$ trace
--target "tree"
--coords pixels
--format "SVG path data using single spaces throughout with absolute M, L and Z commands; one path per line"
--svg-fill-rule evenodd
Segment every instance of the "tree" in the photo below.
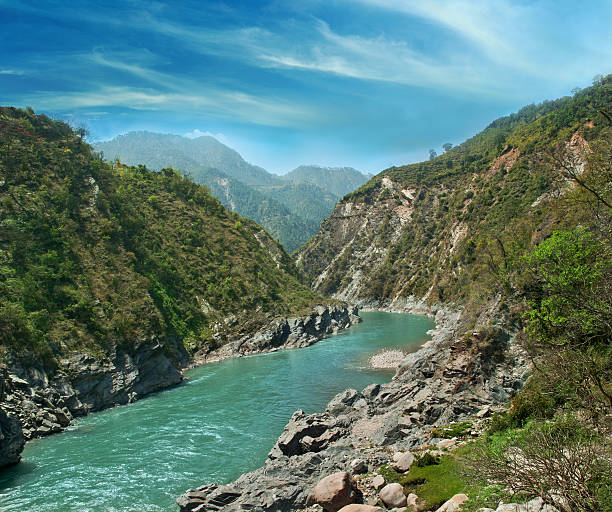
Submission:
M 429 152 L 429 159 L 431 160 L 437 157 L 437 153 L 434 149 L 430 149 Z
M 454 146 L 450 143 L 446 143 L 442 145 L 442 147 L 446 153 L 448 151 Z

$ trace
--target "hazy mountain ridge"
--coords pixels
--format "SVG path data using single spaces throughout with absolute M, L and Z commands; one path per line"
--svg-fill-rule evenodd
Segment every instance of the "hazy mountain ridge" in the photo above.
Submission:
M 95 148 L 111 161 L 116 158 L 129 165 L 144 165 L 157 171 L 169 166 L 178 169 L 198 183 L 209 186 L 213 194 L 232 210 L 261 224 L 290 252 L 302 246 L 315 234 L 321 221 L 331 213 L 336 202 L 348 191 L 352 191 L 366 181 L 366 177 L 357 171 L 349 168 L 328 168 L 312 166 L 297 169 L 285 176 L 277 176 L 247 162 L 235 151 L 209 136 L 202 136 L 194 139 L 173 135 L 140 131 L 118 136 L 110 141 L 96 143 Z M 219 173 L 227 176 L 227 184 L 220 178 Z

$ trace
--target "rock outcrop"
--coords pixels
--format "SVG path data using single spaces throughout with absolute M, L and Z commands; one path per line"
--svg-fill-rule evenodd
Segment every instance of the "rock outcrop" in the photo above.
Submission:
M 189 358 L 178 340 L 166 340 L 165 346 L 155 341 L 138 344 L 132 353 L 118 347 L 114 349 L 112 357 L 103 359 L 82 355 L 63 360 L 61 369 L 52 375 L 41 368 L 23 365 L 15 361 L 10 365 L 11 372 L 5 371 L 4 390 L 2 409 L 20 423 L 25 440 L 48 435 L 63 430 L 76 417 L 117 405 L 130 403 L 148 394 L 177 384 L 182 381 L 181 369 L 187 366 Z M 171 344 L 176 356 L 171 359 L 167 353 Z
M 308 498 L 318 481 L 329 474 L 350 470 L 352 461 L 362 459 L 370 472 L 382 464 L 393 464 L 389 453 L 410 451 L 429 433 L 432 427 L 466 419 L 483 411 L 487 414 L 502 408 L 507 399 L 525 383 L 529 369 L 528 362 L 508 333 L 488 339 L 486 350 L 472 350 L 463 346 L 457 331 L 460 314 L 440 308 L 436 314 L 436 329 L 431 340 L 418 351 L 405 358 L 391 383 L 380 385 L 370 385 L 362 391 L 346 390 L 331 400 L 323 413 L 307 415 L 300 411 L 294 413 L 262 468 L 243 475 L 229 486 L 236 495 L 229 510 L 289 511 L 307 506 Z M 179 499 L 182 512 L 210 510 L 196 488 Z M 492 319 L 476 319 L 475 330 Z M 222 488 L 212 484 L 206 491 Z M 195 508 L 196 499 L 200 508 Z
M 351 307 L 341 303 L 328 306 L 318 305 L 310 314 L 298 317 L 276 319 L 255 333 L 244 336 L 239 339 L 228 343 L 213 351 L 207 349 L 195 354 L 194 358 L 195 364 L 200 364 L 219 361 L 228 358 L 270 352 L 285 349 L 302 348 L 313 344 L 327 336 L 361 321 L 356 307 Z

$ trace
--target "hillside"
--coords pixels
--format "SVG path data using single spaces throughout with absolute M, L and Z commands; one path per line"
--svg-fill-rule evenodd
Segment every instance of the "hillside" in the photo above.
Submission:
M 0 341 L 4 355 L 57 368 L 63 356 L 85 352 L 104 358 L 116 343 L 132 346 L 152 337 L 163 340 L 178 336 L 189 350 L 219 342 L 233 330 L 222 322 L 230 314 L 242 319 L 239 329 L 242 333 L 264 324 L 270 314 L 298 313 L 317 303 L 317 297 L 298 282 L 292 262 L 280 246 L 257 224 L 225 209 L 207 190 L 169 168 L 157 173 L 142 167 L 105 164 L 67 125 L 30 112 L 4 107 L 0 112 L 0 132 L 2 152 L 0 157 L 2 222 L 0 300 Z
M 439 301 L 467 304 L 470 300 L 485 301 L 496 293 L 500 276 L 509 272 L 518 255 L 534 243 L 543 239 L 555 227 L 574 226 L 580 219 L 575 207 L 563 217 L 552 213 L 550 199 L 559 189 L 559 169 L 554 160 L 560 146 L 582 166 L 586 163 L 585 148 L 601 136 L 605 118 L 597 110 L 612 107 L 611 85 L 609 76 L 598 85 L 584 90 L 575 96 L 525 107 L 515 114 L 494 121 L 481 133 L 433 160 L 385 170 L 339 203 L 330 217 L 323 222 L 320 232 L 297 255 L 298 266 L 310 279 L 314 290 L 333 296 L 360 302 L 380 299 L 388 301 L 414 296 L 432 303 Z
M 211 136 L 202 136 L 192 139 L 175 135 L 140 131 L 118 136 L 109 141 L 95 143 L 96 150 L 103 152 L 106 158 L 111 160 L 117 157 L 124 163 L 128 165 L 145 165 L 153 170 L 160 170 L 166 167 L 171 167 L 191 173 L 193 179 L 198 182 L 198 172 L 210 168 L 215 168 L 249 186 L 273 185 L 281 183 L 279 179 L 262 168 L 248 163 L 234 150 L 221 143 Z
M 311 183 L 331 193 L 336 197 L 340 198 L 362 186 L 371 176 L 365 175 L 353 168 L 349 167 L 325 167 L 313 165 L 302 165 L 291 171 L 281 178 L 293 182 Z
M 317 232 L 320 222 L 331 213 L 335 204 L 347 191 L 351 191 L 365 182 L 365 177 L 357 171 L 346 168 L 330 169 L 311 166 L 303 171 L 290 173 L 289 179 L 269 173 L 263 169 L 245 162 L 238 153 L 209 136 L 204 136 L 193 139 L 172 135 L 147 132 L 133 132 L 117 137 L 110 141 L 97 143 L 95 147 L 110 161 L 117 158 L 123 163 L 130 165 L 144 165 L 153 170 L 172 167 L 191 177 L 195 182 L 209 187 L 212 194 L 220 200 L 224 206 L 260 224 L 291 253 L 302 246 Z
M 240 181 L 214 168 L 202 170 L 197 173 L 197 181 L 209 188 L 211 194 L 215 197 L 227 208 L 264 226 L 273 239 L 280 241 L 288 251 L 295 250 L 306 242 L 310 234 L 315 232 L 321 219 L 332 211 L 335 201 L 326 209 L 316 221 L 315 227 L 310 219 L 304 219 L 297 213 L 295 208 L 291 209 L 254 188 L 246 185 Z M 279 189 L 284 189 L 282 185 Z

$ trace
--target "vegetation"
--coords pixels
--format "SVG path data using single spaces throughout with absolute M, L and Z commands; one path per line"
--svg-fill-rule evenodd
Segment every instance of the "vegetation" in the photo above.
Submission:
M 302 165 L 283 176 L 284 179 L 294 183 L 308 183 L 313 184 L 326 191 L 332 194 L 338 199 L 357 189 L 365 183 L 370 177 L 363 174 L 355 169 L 349 167 L 335 168 Z
M 329 295 L 346 288 L 356 272 L 361 271 L 357 297 L 364 299 L 409 296 L 426 297 L 429 302 L 460 302 L 475 311 L 502 291 L 507 294 L 511 287 L 509 276 L 522 264 L 520 256 L 556 229 L 571 229 L 579 223 L 580 208 L 563 209 L 559 196 L 565 197 L 572 179 L 568 172 L 572 167 L 570 156 L 579 164 L 578 170 L 599 165 L 603 169 L 596 179 L 592 170 L 577 177 L 590 189 L 601 186 L 609 194 L 610 160 L 603 141 L 609 128 L 603 111 L 612 110 L 612 75 L 592 87 L 577 92 L 575 96 L 526 107 L 515 114 L 496 120 L 481 133 L 431 160 L 415 164 L 387 169 L 343 199 L 342 204 L 353 203 L 375 214 L 370 216 L 369 231 L 354 239 L 342 239 L 334 230 L 339 221 L 332 217 L 325 222 L 322 230 L 300 253 L 300 269 L 313 280 L 326 268 L 326 277 L 316 288 Z M 381 254 L 381 258 L 359 267 L 361 254 Z M 410 222 L 400 222 L 395 213 L 399 207 L 409 211 Z M 565 162 L 564 171 L 554 164 L 555 159 Z M 576 184 L 584 198 L 588 190 Z
M 227 210 L 202 187 L 169 168 L 156 173 L 145 168 L 106 164 L 68 125 L 26 110 L 3 107 L 0 111 L 0 291 L 0 345 L 5 356 L 21 357 L 55 367 L 62 357 L 73 352 L 88 352 L 102 357 L 118 343 L 128 347 L 156 338 L 180 337 L 189 349 L 223 342 L 225 334 L 247 332 L 266 321 L 269 315 L 304 311 L 320 299 L 300 283 L 289 256 L 260 226 Z

